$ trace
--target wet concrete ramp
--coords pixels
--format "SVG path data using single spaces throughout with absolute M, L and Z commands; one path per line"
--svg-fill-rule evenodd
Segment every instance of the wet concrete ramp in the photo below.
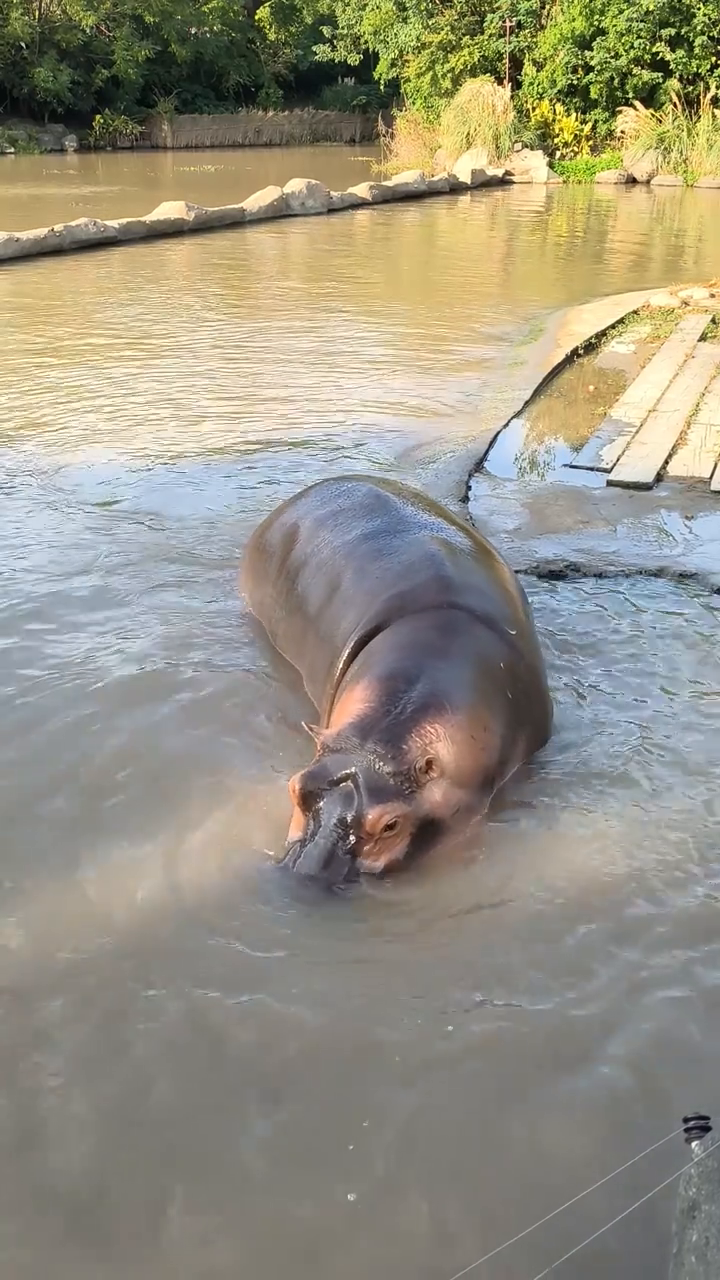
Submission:
M 720 342 L 702 340 L 711 317 L 710 311 L 687 314 L 610 410 L 595 432 L 569 465 L 573 468 L 606 473 L 608 485 L 633 489 L 652 489 L 661 477 L 707 480 L 712 490 L 720 493 Z

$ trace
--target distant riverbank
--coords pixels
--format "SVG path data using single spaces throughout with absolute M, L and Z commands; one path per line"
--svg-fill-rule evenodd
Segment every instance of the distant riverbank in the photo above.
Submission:
M 219 114 L 153 114 L 141 122 L 108 113 L 96 118 L 93 131 L 78 129 L 63 123 L 40 124 L 32 121 L 0 117 L 0 155 L 74 152 L 81 149 L 108 150 L 156 149 L 160 150 L 253 147 L 294 147 L 320 144 L 359 145 L 377 140 L 380 116 L 356 111 L 339 111 L 304 108 L 286 111 L 245 110 Z

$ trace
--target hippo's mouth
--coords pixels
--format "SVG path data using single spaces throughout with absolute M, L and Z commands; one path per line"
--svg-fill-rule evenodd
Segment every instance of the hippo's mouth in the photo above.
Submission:
M 354 779 L 343 778 L 318 796 L 307 819 L 307 827 L 304 835 L 287 846 L 283 865 L 294 872 L 333 884 L 338 884 L 356 876 L 360 842 L 358 836 L 360 800 Z

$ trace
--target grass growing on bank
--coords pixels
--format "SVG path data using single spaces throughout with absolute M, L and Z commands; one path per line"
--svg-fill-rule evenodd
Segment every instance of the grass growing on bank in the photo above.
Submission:
M 379 126 L 380 160 L 371 165 L 372 170 L 380 175 L 392 175 L 412 169 L 419 169 L 430 175 L 434 170 L 434 156 L 439 146 L 437 129 L 424 120 L 420 113 L 410 108 L 406 108 L 395 115 L 392 128 L 386 127 L 381 121 Z
M 116 146 L 125 141 L 132 143 L 138 140 L 142 133 L 142 126 L 138 121 L 127 115 L 106 110 L 94 117 L 88 137 L 90 144 L 93 148 L 99 148 Z
M 567 160 L 553 160 L 553 169 L 565 182 L 575 184 L 584 184 L 593 183 L 598 173 L 608 170 L 622 168 L 622 154 L 618 151 L 607 151 L 599 155 L 589 155 Z
M 0 146 L 9 146 L 13 148 L 16 154 L 40 154 L 40 150 L 35 137 L 22 130 L 17 131 L 11 127 L 0 127 Z
M 619 148 L 592 153 L 605 141 L 577 113 L 545 99 L 534 103 L 518 103 L 509 90 L 485 76 L 466 81 L 434 121 L 409 106 L 395 114 L 393 129 L 381 128 L 381 159 L 377 169 L 389 175 L 413 168 L 432 173 L 438 168 L 450 168 L 462 153 L 473 148 L 484 148 L 489 164 L 500 164 L 508 160 L 517 142 L 544 148 L 553 169 L 566 183 L 592 183 L 600 171 L 621 168 L 624 158 L 631 164 L 650 157 L 660 173 L 678 174 L 689 186 L 703 176 L 720 176 L 720 110 L 714 106 L 713 92 L 704 93 L 696 107 L 691 107 L 675 92 L 664 106 L 654 111 L 636 102 L 617 113 L 616 132 Z
M 395 114 L 393 129 L 380 128 L 381 159 L 376 169 L 389 175 L 416 168 L 432 174 L 434 168 L 433 158 L 438 151 L 442 152 L 443 167 L 451 167 L 462 153 L 478 146 L 487 150 L 489 164 L 498 164 L 509 155 L 522 132 L 521 125 L 510 91 L 487 77 L 480 77 L 467 81 L 447 104 L 437 122 L 430 122 L 416 110 L 406 108 Z
M 717 342 L 720 338 L 720 317 L 716 314 L 712 315 L 706 328 L 701 337 L 701 341 Z
M 439 145 L 450 162 L 454 162 L 460 155 L 474 147 L 481 147 L 486 150 L 490 164 L 499 163 L 509 155 L 518 139 L 519 125 L 510 90 L 486 78 L 468 80 L 450 101 L 441 116 L 439 128 Z
M 637 102 L 619 111 L 617 122 L 617 133 L 631 161 L 638 161 L 649 155 L 655 156 L 659 172 L 678 175 L 689 185 L 705 176 L 720 176 L 720 111 L 713 105 L 713 92 L 702 95 L 697 109 L 690 108 L 679 94 L 673 93 L 667 103 L 659 110 L 652 110 Z
M 642 306 L 623 317 L 601 333 L 592 337 L 578 347 L 577 356 L 579 358 L 604 349 L 615 339 L 631 334 L 648 347 L 657 346 L 673 333 L 681 317 L 688 313 L 686 308 L 654 308 Z

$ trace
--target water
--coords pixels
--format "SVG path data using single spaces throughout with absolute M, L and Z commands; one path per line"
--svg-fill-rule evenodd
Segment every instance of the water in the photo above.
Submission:
M 508 374 L 551 309 L 605 292 L 715 274 L 720 268 L 715 194 L 515 190 L 294 222 L 15 266 L 0 274 L 0 322 L 4 338 L 0 440 L 0 811 L 2 815 L 0 926 L 0 1153 L 7 1177 L 0 1216 L 0 1259 L 12 1280 L 195 1280 L 206 1278 L 444 1280 L 673 1128 L 687 1108 L 717 1109 L 720 688 L 718 599 L 693 586 L 638 579 L 529 584 L 557 705 L 557 730 L 545 757 L 507 792 L 487 828 L 476 827 L 406 875 L 325 900 L 273 869 L 264 850 L 278 848 L 287 822 L 286 778 L 309 754 L 299 723 L 312 709 L 263 643 L 236 594 L 236 564 L 249 531 L 276 502 L 310 480 L 349 468 L 422 480 L 425 457 L 447 456 L 472 437 L 490 403 L 509 401 Z M 679 1139 L 474 1273 L 497 1280 L 527 1280 L 684 1162 Z M 596 1280 L 664 1274 L 673 1201 L 669 1191 L 592 1245 L 557 1274 Z
M 129 151 L 4 157 L 0 171 L 0 230 L 20 230 L 83 217 L 113 218 L 143 215 L 165 200 L 184 200 L 209 206 L 241 201 L 254 192 L 270 184 L 284 185 L 292 177 L 311 176 L 341 190 L 372 177 L 371 161 L 379 157 L 378 148 L 322 145 L 310 147 L 153 151 Z

